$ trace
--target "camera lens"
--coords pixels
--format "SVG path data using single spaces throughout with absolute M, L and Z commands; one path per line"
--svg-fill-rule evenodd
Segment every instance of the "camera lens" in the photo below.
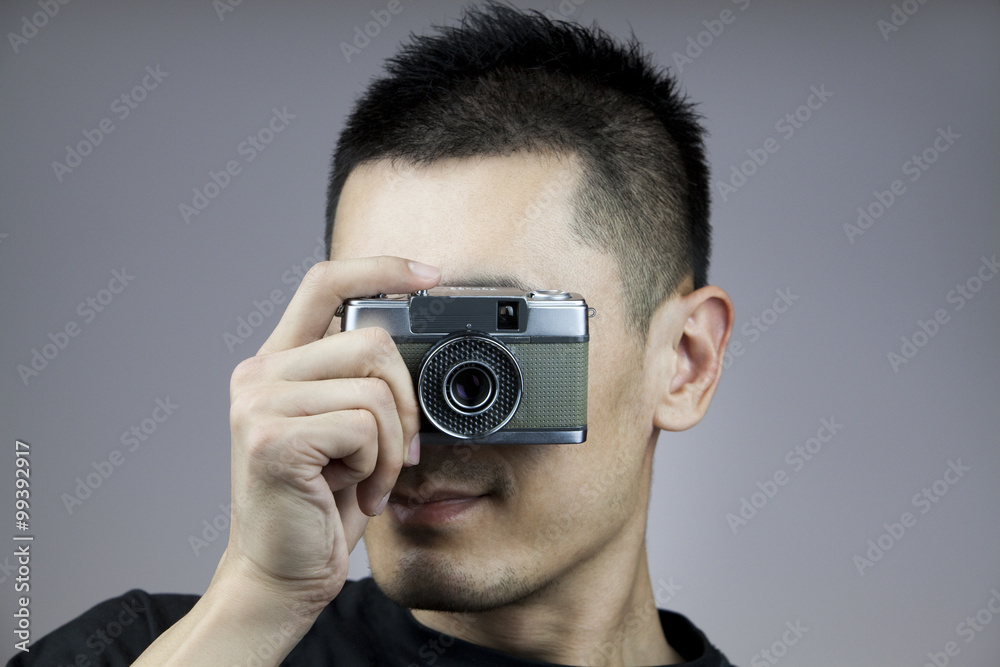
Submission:
M 419 373 L 416 379 L 417 397 L 424 416 L 433 427 L 450 437 L 460 439 L 483 438 L 500 430 L 512 419 L 520 404 L 524 385 L 518 361 L 504 343 L 483 332 L 473 331 L 458 331 L 441 339 L 427 350 L 419 364 Z
M 449 395 L 452 403 L 456 409 L 468 413 L 480 411 L 495 395 L 492 373 L 480 365 L 471 363 L 462 365 L 451 372 L 447 382 Z

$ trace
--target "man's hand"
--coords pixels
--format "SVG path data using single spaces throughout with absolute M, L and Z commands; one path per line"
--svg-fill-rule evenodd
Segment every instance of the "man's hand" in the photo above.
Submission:
M 341 591 L 348 573 L 349 554 L 362 536 L 369 517 L 381 512 L 402 466 L 419 459 L 419 413 L 410 375 L 390 336 L 382 329 L 366 328 L 340 333 L 332 331 L 335 312 L 345 299 L 381 293 L 406 293 L 435 286 L 441 277 L 435 268 L 391 256 L 319 263 L 309 270 L 276 328 L 255 356 L 239 364 L 231 380 L 232 514 L 229 543 L 207 592 L 191 612 L 155 641 L 136 664 L 219 664 L 213 661 L 247 652 L 250 640 L 265 635 L 285 649 L 268 657 L 276 664 L 291 650 L 326 605 Z
M 257 355 L 239 364 L 232 377 L 231 400 L 233 517 L 226 559 L 241 571 L 287 593 L 288 598 L 314 605 L 316 614 L 341 590 L 348 572 L 348 556 L 362 536 L 369 517 L 381 512 L 419 429 L 419 414 L 411 377 L 390 336 L 379 327 L 328 335 L 335 310 L 346 298 L 381 293 L 404 293 L 433 286 L 440 276 L 434 268 L 412 270 L 414 264 L 398 258 L 382 257 L 317 264 L 309 271 L 276 328 Z

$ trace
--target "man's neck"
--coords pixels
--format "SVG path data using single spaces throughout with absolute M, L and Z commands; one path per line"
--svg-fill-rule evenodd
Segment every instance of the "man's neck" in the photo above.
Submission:
M 546 586 L 525 600 L 497 610 L 481 613 L 454 613 L 414 610 L 413 616 L 426 627 L 476 644 L 528 659 L 565 664 L 620 666 L 635 665 L 663 665 L 683 662 L 683 658 L 670 647 L 663 634 L 650 582 L 646 555 L 643 522 L 638 535 L 624 535 L 614 548 L 604 550 L 569 574 Z

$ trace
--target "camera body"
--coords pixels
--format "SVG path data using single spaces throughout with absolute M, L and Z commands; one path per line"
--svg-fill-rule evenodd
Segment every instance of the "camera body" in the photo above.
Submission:
M 340 310 L 342 331 L 372 326 L 382 327 L 391 335 L 411 375 L 421 410 L 421 442 L 428 444 L 560 444 L 586 441 L 588 370 L 588 308 L 582 296 L 558 290 L 537 290 L 526 293 L 515 289 L 442 286 L 405 295 L 347 299 Z

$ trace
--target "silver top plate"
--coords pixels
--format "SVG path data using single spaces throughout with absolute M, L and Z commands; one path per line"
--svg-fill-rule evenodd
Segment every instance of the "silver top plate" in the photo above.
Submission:
M 349 299 L 344 302 L 341 325 L 343 331 L 372 326 L 381 327 L 398 340 L 436 339 L 444 334 L 465 330 L 483 331 L 503 339 L 523 339 L 527 337 L 536 342 L 545 342 L 541 338 L 553 337 L 564 343 L 567 339 L 588 340 L 587 304 L 581 295 L 553 290 L 538 290 L 528 293 L 512 288 L 439 286 L 420 293 Z M 514 330 L 501 330 L 488 316 L 498 307 L 489 305 L 501 301 L 515 302 L 518 307 L 518 327 Z

